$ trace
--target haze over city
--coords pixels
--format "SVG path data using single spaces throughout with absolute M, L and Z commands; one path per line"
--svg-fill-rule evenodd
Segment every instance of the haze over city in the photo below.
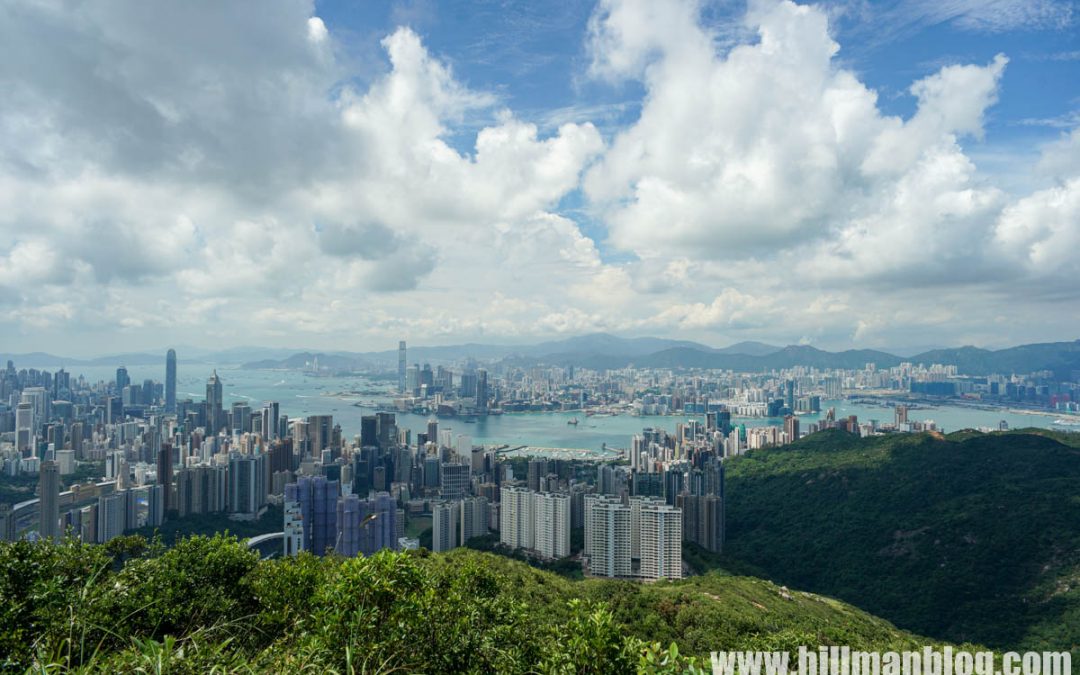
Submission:
M 0 234 L 0 315 L 6 323 L 3 351 L 86 356 L 187 345 L 213 349 L 243 345 L 355 351 L 392 349 L 402 337 L 414 344 L 524 343 L 596 332 L 694 339 L 718 348 L 742 340 L 898 350 L 970 344 L 991 348 L 1080 336 L 1076 250 L 1080 242 L 1079 32 L 1075 3 L 1051 0 L 979 2 L 644 2 L 629 0 L 557 3 L 289 2 L 250 5 L 4 2 L 0 33 Z

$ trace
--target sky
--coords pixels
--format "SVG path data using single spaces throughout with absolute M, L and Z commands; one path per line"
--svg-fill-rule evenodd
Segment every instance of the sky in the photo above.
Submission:
M 0 0 L 0 352 L 46 351 L 78 357 L 190 344 L 210 348 L 246 345 L 363 351 L 412 344 L 521 343 L 595 332 L 686 338 L 721 346 L 744 340 L 838 348 L 994 347 L 1080 337 L 1080 3 L 1067 0 L 834 0 L 812 5 L 775 0 L 570 0 L 545 4 L 526 0 L 407 0 L 144 3 L 136 0 Z

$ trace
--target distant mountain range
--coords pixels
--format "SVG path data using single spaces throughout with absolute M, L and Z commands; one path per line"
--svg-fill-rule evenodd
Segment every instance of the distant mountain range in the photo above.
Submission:
M 875 350 L 850 350 L 831 352 L 804 345 L 775 346 L 759 342 L 743 342 L 717 349 L 697 342 L 648 337 L 628 338 L 599 333 L 531 345 L 489 345 L 474 343 L 448 346 L 408 347 L 408 362 L 440 364 L 470 359 L 487 362 L 498 361 L 520 366 L 551 365 L 609 369 L 628 367 L 685 369 L 692 368 L 726 369 L 749 372 L 804 366 L 822 368 L 856 369 L 871 363 L 880 368 L 890 368 L 904 362 L 955 365 L 963 374 L 982 375 L 993 373 L 1027 373 L 1044 370 L 1052 371 L 1060 378 L 1071 378 L 1074 371 L 1080 371 L 1080 341 L 1032 344 L 997 350 L 966 347 L 932 350 L 906 357 Z M 318 360 L 318 365 L 334 370 L 393 371 L 398 357 L 396 349 L 375 352 L 315 351 L 242 347 L 219 351 L 176 348 L 181 363 L 240 364 L 249 369 L 301 369 Z M 17 365 L 49 368 L 87 366 L 150 365 L 164 363 L 164 349 L 157 353 L 136 352 L 89 359 L 66 358 L 40 352 L 28 354 L 0 354 L 0 360 L 12 359 Z

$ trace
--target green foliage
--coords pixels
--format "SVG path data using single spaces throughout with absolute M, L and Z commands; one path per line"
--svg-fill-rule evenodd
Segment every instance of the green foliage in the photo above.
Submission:
M 634 671 L 637 663 L 636 641 L 622 639 L 622 630 L 609 610 L 602 606 L 591 605 L 578 599 L 572 599 L 568 603 L 570 617 L 568 621 L 555 625 L 550 632 L 553 649 L 549 650 L 538 670 L 546 675 L 599 675 L 609 673 L 630 673 Z
M 168 545 L 183 538 L 195 535 L 212 536 L 219 533 L 231 534 L 242 539 L 282 531 L 283 514 L 281 506 L 270 505 L 261 518 L 251 521 L 242 521 L 232 520 L 224 513 L 199 514 L 191 515 L 181 518 L 174 515 L 158 527 L 149 526 L 132 531 L 131 534 L 148 538 L 158 537 Z
M 754 451 L 728 464 L 728 539 L 724 556 L 704 563 L 729 569 L 740 563 L 780 582 L 838 597 L 914 631 L 955 642 L 971 641 L 1009 649 L 1076 649 L 1080 642 L 1080 453 L 1076 434 L 1028 431 L 987 434 L 962 431 L 945 438 L 938 434 L 900 435 L 862 439 L 840 432 L 816 433 L 786 448 Z
M 839 641 L 860 648 L 921 644 L 920 640 L 843 603 L 782 589 L 760 579 L 714 575 L 670 583 L 641 584 L 606 580 L 573 581 L 497 555 L 461 549 L 444 554 L 383 552 L 368 558 L 312 557 L 262 561 L 234 536 L 184 538 L 172 548 L 130 536 L 103 546 L 20 542 L 0 544 L 0 670 L 66 673 L 131 672 L 156 673 L 382 673 L 387 672 L 470 673 L 695 673 L 711 650 L 757 648 L 795 649 L 800 642 Z

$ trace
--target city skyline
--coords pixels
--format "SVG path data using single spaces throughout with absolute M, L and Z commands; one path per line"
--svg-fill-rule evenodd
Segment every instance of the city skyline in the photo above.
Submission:
M 0 234 L 0 314 L 14 329 L 4 336 L 6 352 L 152 350 L 169 345 L 392 349 L 401 338 L 415 344 L 504 343 L 604 332 L 688 338 L 718 347 L 746 340 L 840 348 L 990 347 L 1073 339 L 1080 334 L 1074 250 L 1080 242 L 1080 47 L 1074 3 L 1056 1 L 825 3 L 585 0 L 550 8 L 393 1 L 349 4 L 292 0 L 253 15 L 236 6 L 190 4 L 150 13 L 135 5 L 88 5 L 71 12 L 59 3 L 12 5 L 0 33 L 3 80 L 13 94 L 0 102 Z

